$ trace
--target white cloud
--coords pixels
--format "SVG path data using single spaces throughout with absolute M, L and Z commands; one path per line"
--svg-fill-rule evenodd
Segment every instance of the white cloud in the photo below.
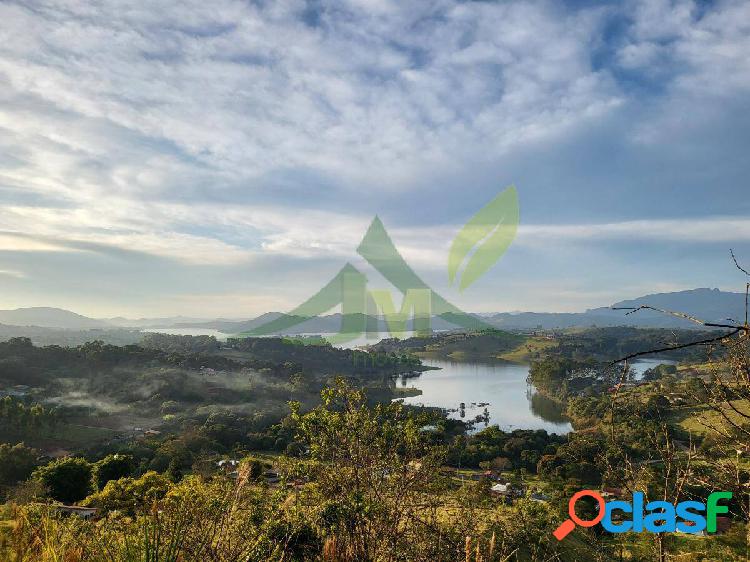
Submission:
M 617 51 L 617 60 L 622 67 L 658 84 L 664 91 L 647 119 L 635 128 L 634 140 L 656 146 L 692 136 L 691 132 L 711 122 L 720 121 L 726 104 L 738 99 L 746 99 L 750 91 L 750 16 L 750 4 L 742 0 L 725 0 L 709 5 L 689 0 L 637 0 L 630 3 L 633 23 L 629 29 L 627 42 Z
M 165 147 L 137 145 L 147 140 L 170 143 L 192 159 L 219 172 L 219 182 L 238 177 L 258 184 L 268 173 L 296 168 L 314 169 L 345 181 L 371 182 L 375 171 L 380 182 L 403 184 L 426 166 L 444 165 L 463 157 L 485 159 L 524 139 L 553 134 L 576 119 L 607 110 L 618 98 L 607 76 L 591 71 L 585 44 L 596 28 L 591 17 L 562 16 L 548 4 L 440 4 L 436 7 L 389 7 L 380 11 L 332 4 L 322 10 L 320 27 L 310 27 L 301 22 L 301 4 L 290 2 L 263 9 L 253 5 L 227 0 L 213 3 L 211 9 L 183 3 L 156 11 L 134 2 L 124 9 L 121 2 L 86 7 L 46 3 L 35 6 L 3 5 L 0 14 L 5 22 L 0 53 L 0 72 L 7 78 L 5 100 L 31 105 L 26 114 L 6 113 L 0 123 L 38 151 L 44 151 L 50 176 L 91 159 L 99 166 L 100 189 L 141 194 L 175 183 L 173 156 L 153 154 Z M 472 150 L 477 142 L 484 144 L 485 155 Z
M 219 213 L 210 200 L 226 191 L 230 199 L 271 191 L 283 177 L 311 171 L 334 189 L 404 189 L 443 169 L 465 166 L 468 161 L 487 161 L 517 144 L 556 134 L 580 120 L 593 119 L 620 103 L 608 74 L 591 70 L 586 43 L 596 30 L 599 16 L 562 14 L 552 3 L 463 4 L 444 1 L 431 5 L 323 3 L 316 26 L 304 22 L 304 3 L 291 1 L 259 5 L 228 0 L 153 5 L 135 1 L 92 4 L 48 1 L 0 4 L 0 99 L 0 126 L 4 147 L 19 154 L 10 166 L 0 165 L 0 183 L 64 201 L 67 208 L 6 204 L 0 216 L 0 229 L 51 238 L 58 237 L 135 249 L 194 262 L 220 263 L 250 259 L 256 250 L 304 256 L 320 251 L 339 253 L 350 249 L 349 240 L 334 224 L 346 223 L 346 211 L 336 212 L 337 223 L 307 215 L 307 228 L 298 223 L 294 209 L 306 202 L 296 202 L 286 209 L 252 211 L 234 200 Z M 250 249 L 238 246 L 209 231 L 215 225 L 261 232 Z
M 687 244 L 750 243 L 750 217 L 706 217 L 690 219 L 656 219 L 602 223 L 576 224 L 520 224 L 513 246 L 532 247 L 556 246 L 560 244 L 588 246 L 593 243 L 617 241 L 626 242 L 638 241 L 656 244 L 663 242 L 674 242 Z M 460 230 L 461 225 L 415 228 L 394 228 L 390 232 L 400 251 L 410 263 L 421 264 L 427 267 L 444 267 L 447 262 L 447 256 L 451 241 Z
M 724 1 L 702 11 L 690 2 L 647 2 L 572 10 L 552 1 L 470 2 L 323 1 L 314 14 L 299 0 L 258 3 L 230 0 L 174 2 L 33 0 L 0 4 L 0 194 L 0 250 L 9 253 L 136 251 L 194 266 L 243 267 L 266 257 L 349 260 L 371 219 L 357 197 L 385 206 L 444 177 L 456 178 L 457 190 L 444 198 L 448 208 L 474 185 L 460 183 L 476 169 L 488 169 L 522 149 L 555 151 L 557 141 L 640 105 L 641 100 L 621 84 L 609 64 L 658 82 L 665 94 L 638 114 L 625 134 L 656 149 L 670 145 L 691 125 L 712 121 L 724 104 L 694 102 L 712 96 L 721 100 L 747 93 L 750 81 L 748 4 Z M 540 246 L 551 240 L 587 243 L 593 240 L 746 241 L 750 236 L 745 218 L 705 217 L 689 222 L 668 219 L 572 225 L 522 224 L 516 244 Z M 400 250 L 415 268 L 440 269 L 458 224 L 396 229 L 387 224 Z M 605 24 L 629 11 L 632 21 L 608 64 L 595 64 L 593 51 L 602 46 Z M 2 271 L 16 271 L 16 265 L 0 264 Z
M 750 242 L 750 217 L 708 217 L 692 219 L 668 219 L 625 221 L 616 223 L 561 225 L 523 225 L 519 226 L 518 243 L 541 244 L 576 241 L 616 240 L 627 241 L 635 240 L 656 242 L 661 241 L 688 243 L 713 243 Z
M 25 278 L 25 274 L 23 272 L 14 270 L 0 270 L 0 276 L 10 277 L 13 278 L 17 279 L 21 279 Z

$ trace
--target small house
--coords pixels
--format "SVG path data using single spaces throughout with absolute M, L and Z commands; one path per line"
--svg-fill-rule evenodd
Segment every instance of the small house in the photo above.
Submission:
M 51 506 L 56 512 L 66 515 L 74 515 L 83 519 L 91 519 L 97 514 L 97 508 L 68 505 L 64 505 L 60 504 Z
M 507 496 L 511 493 L 510 484 L 505 483 L 497 483 L 490 488 L 490 491 L 493 496 L 498 496 L 503 497 Z
M 272 470 L 268 470 L 264 471 L 263 476 L 267 483 L 272 484 L 277 483 L 280 481 L 280 477 L 278 473 Z
M 680 525 L 683 527 L 693 527 L 697 524 L 693 521 L 682 521 Z M 705 530 L 695 533 L 688 533 L 696 536 L 706 536 L 706 534 Z M 684 533 L 684 531 L 682 531 L 678 528 L 676 532 L 679 533 Z
M 601 491 L 600 490 L 600 495 L 604 498 L 619 498 L 623 496 L 623 491 L 621 488 L 613 487 L 603 487 Z
M 726 533 L 729 529 L 731 525 L 731 520 L 729 517 L 717 516 L 716 519 L 716 534 L 721 534 Z

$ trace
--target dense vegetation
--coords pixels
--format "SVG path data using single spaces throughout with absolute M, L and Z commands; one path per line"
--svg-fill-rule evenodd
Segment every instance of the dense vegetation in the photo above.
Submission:
M 509 351 L 516 349 L 526 341 L 525 336 L 499 330 L 488 329 L 470 333 L 440 333 L 429 336 L 408 338 L 403 340 L 395 339 L 385 339 L 369 348 L 373 351 L 383 353 L 400 353 L 406 351 L 413 353 L 457 359 L 491 359 L 496 358 Z
M 136 427 L 201 432 L 227 447 L 238 441 L 236 435 L 243 436 L 248 446 L 261 437 L 248 435 L 263 432 L 285 415 L 288 401 L 296 400 L 310 408 L 318 402 L 320 391 L 337 375 L 344 375 L 367 389 L 372 400 L 390 399 L 393 375 L 420 368 L 418 360 L 405 354 L 389 356 L 387 361 L 362 360 L 362 352 L 336 349 L 328 345 L 305 346 L 280 338 L 253 339 L 220 345 L 215 338 L 147 334 L 140 345 L 115 346 L 96 341 L 68 348 L 58 346 L 36 347 L 26 338 L 16 338 L 0 343 L 0 388 L 12 395 L 0 400 L 0 439 L 16 442 L 25 441 L 41 447 L 50 447 L 52 442 L 67 449 L 83 443 L 120 441 L 133 436 Z M 261 436 L 267 446 L 268 434 Z
M 643 335 L 623 332 L 625 343 L 612 341 L 610 332 L 586 331 L 543 338 L 544 346 L 529 337 L 487 333 L 439 336 L 427 342 L 384 342 L 364 363 L 356 352 L 274 338 L 221 343 L 213 339 L 152 335 L 138 346 L 117 347 L 95 342 L 74 348 L 39 348 L 20 338 L 0 345 L 2 387 L 18 393 L 0 401 L 5 444 L 0 444 L 0 489 L 6 498 L 6 524 L 0 519 L 0 557 L 20 562 L 35 560 L 233 560 L 603 560 L 742 560 L 748 514 L 742 500 L 750 472 L 745 456 L 750 415 L 747 374 L 750 363 L 747 335 L 721 342 L 709 362 L 695 363 L 696 354 L 682 353 L 682 365 L 655 367 L 636 383 L 620 365 L 607 369 L 602 354 L 627 350 Z M 521 428 L 508 433 L 494 426 L 475 433 L 438 410 L 409 408 L 389 400 L 393 374 L 421 368 L 414 354 L 478 349 L 488 353 L 494 340 L 498 357 L 526 345 L 535 355 L 530 377 L 544 392 L 561 403 L 577 430 L 565 437 Z M 567 498 L 584 487 L 646 492 L 648 497 L 676 501 L 705 498 L 712 490 L 731 490 L 735 495 L 729 511 L 734 524 L 726 534 L 704 538 L 641 534 L 610 535 L 580 528 L 561 543 L 550 534 L 567 515 Z M 66 441 L 67 452 L 48 457 L 73 428 L 82 431 L 87 425 L 116 425 L 116 437 Z M 96 508 L 92 521 L 59 512 L 55 502 Z M 148 432 L 123 429 L 144 422 L 157 429 Z M 503 482 L 507 493 L 491 492 L 494 481 Z

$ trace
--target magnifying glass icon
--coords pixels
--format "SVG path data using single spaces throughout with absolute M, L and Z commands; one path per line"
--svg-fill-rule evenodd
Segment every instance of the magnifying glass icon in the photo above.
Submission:
M 604 498 L 596 492 L 591 490 L 583 490 L 574 494 L 569 501 L 569 519 L 567 519 L 552 533 L 559 542 L 573 531 L 576 525 L 583 527 L 591 527 L 599 523 L 604 518 L 606 506 Z M 593 520 L 583 520 L 578 517 L 575 511 L 575 505 L 578 500 L 584 496 L 592 497 L 598 502 L 599 506 L 598 512 L 596 516 Z

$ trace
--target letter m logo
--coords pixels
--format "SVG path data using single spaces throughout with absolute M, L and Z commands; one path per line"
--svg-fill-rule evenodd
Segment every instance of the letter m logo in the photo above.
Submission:
M 402 337 L 406 335 L 408 320 L 413 310 L 413 329 L 419 337 L 431 334 L 431 305 L 432 291 L 428 288 L 419 288 L 417 289 L 408 289 L 403 298 L 400 311 L 396 311 L 391 292 L 387 290 L 369 290 L 368 306 L 375 310 L 369 311 L 373 316 L 377 316 L 378 310 L 382 311 L 389 334 L 395 337 Z

